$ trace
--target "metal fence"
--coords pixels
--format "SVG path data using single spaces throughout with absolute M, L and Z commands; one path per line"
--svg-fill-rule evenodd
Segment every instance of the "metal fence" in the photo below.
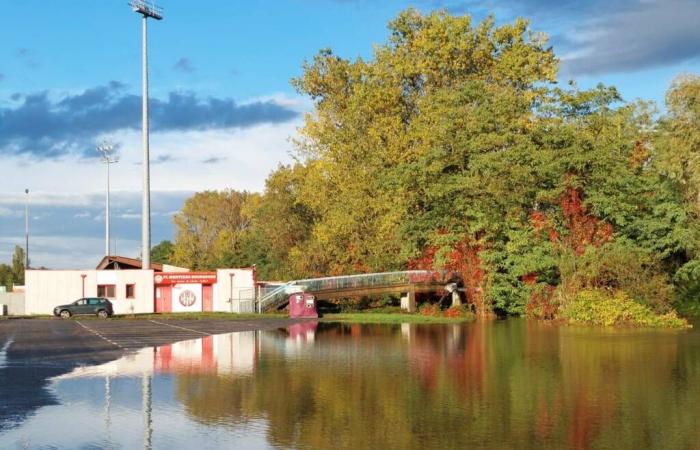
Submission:
M 232 308 L 232 312 L 239 313 L 251 313 L 255 312 L 255 302 L 256 300 L 255 289 L 252 288 L 248 289 L 238 289 L 238 298 L 233 300 Z

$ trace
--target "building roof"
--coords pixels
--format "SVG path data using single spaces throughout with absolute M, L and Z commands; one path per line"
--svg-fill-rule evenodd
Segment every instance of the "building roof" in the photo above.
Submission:
M 95 269 L 100 270 L 138 270 L 142 268 L 141 260 L 137 259 L 110 255 L 102 258 L 102 259 Z M 163 272 L 163 265 L 159 263 L 151 263 L 151 268 L 156 272 Z

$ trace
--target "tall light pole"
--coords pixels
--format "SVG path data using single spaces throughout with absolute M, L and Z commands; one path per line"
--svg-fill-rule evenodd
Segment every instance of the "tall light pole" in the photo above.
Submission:
M 104 142 L 97 146 L 97 150 L 102 156 L 100 161 L 106 165 L 106 197 L 105 220 L 105 256 L 110 256 L 110 165 L 118 162 L 118 159 L 112 157 L 111 154 L 114 148 L 113 145 L 107 142 Z
M 143 175 L 142 221 L 142 269 L 150 269 L 150 240 L 151 236 L 150 221 L 150 170 L 149 147 L 149 124 L 148 101 L 148 69 L 147 36 L 147 21 L 149 17 L 156 20 L 162 20 L 162 9 L 149 1 L 143 0 L 131 0 L 130 5 L 134 11 L 142 15 L 142 32 L 143 36 L 142 49 L 142 70 L 143 86 L 142 103 Z
M 30 268 L 29 267 L 30 260 L 29 255 L 29 189 L 25 189 L 26 198 L 25 201 L 25 270 Z

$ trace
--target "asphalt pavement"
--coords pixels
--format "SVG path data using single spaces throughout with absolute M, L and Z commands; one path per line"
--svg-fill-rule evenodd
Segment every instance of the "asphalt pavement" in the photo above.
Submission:
M 66 320 L 58 319 L 0 319 L 0 431 L 18 424 L 39 407 L 54 404 L 55 400 L 46 388 L 50 378 L 67 373 L 79 366 L 102 364 L 119 358 L 130 351 L 146 347 L 165 345 L 179 341 L 199 338 L 210 335 L 241 331 L 270 330 L 284 328 L 299 321 L 288 319 L 267 318 L 244 320 L 223 320 L 219 319 L 189 320 L 128 319 L 106 320 L 82 319 L 78 317 Z

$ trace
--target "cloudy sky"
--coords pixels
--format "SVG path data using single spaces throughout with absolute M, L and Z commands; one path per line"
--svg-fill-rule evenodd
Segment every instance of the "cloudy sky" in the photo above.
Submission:
M 150 23 L 151 139 L 152 176 L 153 242 L 172 238 L 171 218 L 190 194 L 199 190 L 229 188 L 261 191 L 266 175 L 279 164 L 290 161 L 291 138 L 311 103 L 290 88 L 289 79 L 300 74 L 301 63 L 326 46 L 345 57 L 370 56 L 372 45 L 386 40 L 386 23 L 408 5 L 425 11 L 443 7 L 456 14 L 469 13 L 479 19 L 492 12 L 500 23 L 521 15 L 532 19 L 533 28 L 548 33 L 562 62 L 560 81 L 576 80 L 583 88 L 601 82 L 616 85 L 627 100 L 642 98 L 663 102 L 663 93 L 676 73 L 700 71 L 700 3 L 696 0 L 482 0 L 278 0 L 265 2 L 161 0 L 166 20 Z M 140 21 L 123 0 L 0 0 L 0 115 L 0 262 L 8 262 L 15 245 L 24 243 L 24 189 L 30 189 L 31 265 L 62 268 L 95 266 L 104 251 L 104 166 L 98 161 L 95 145 L 105 139 L 114 142 L 119 163 L 112 166 L 113 247 L 121 255 L 138 257 L 140 236 Z

